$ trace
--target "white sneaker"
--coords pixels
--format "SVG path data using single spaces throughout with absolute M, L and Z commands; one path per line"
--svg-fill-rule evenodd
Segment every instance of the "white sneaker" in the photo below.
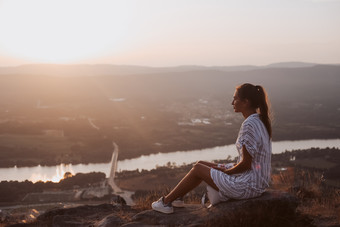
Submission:
M 206 199 L 207 201 L 206 193 L 204 193 L 201 199 L 201 203 L 202 207 L 205 207 Z
M 164 204 L 163 199 L 165 197 L 161 197 L 159 200 L 152 203 L 152 209 L 159 212 L 167 214 L 170 214 L 174 212 L 173 208 L 171 204 L 172 203 L 166 204 Z
M 185 207 L 185 206 L 184 202 L 183 197 L 179 197 L 181 198 L 178 198 L 172 202 L 172 206 L 175 207 L 181 207 L 179 208 Z

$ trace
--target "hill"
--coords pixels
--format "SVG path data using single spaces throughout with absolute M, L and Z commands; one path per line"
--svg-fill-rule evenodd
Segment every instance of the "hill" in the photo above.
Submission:
M 210 66 L 188 65 L 169 67 L 153 67 L 129 65 L 112 65 L 108 64 L 86 65 L 68 65 L 46 64 L 31 64 L 12 67 L 0 67 L 0 75 L 17 74 L 40 75 L 67 76 L 86 76 L 109 75 L 127 75 L 148 74 L 172 72 L 179 72 L 208 70 L 227 71 L 244 71 L 267 68 L 294 68 L 311 67 L 317 65 L 313 63 L 295 62 L 283 62 L 262 66 L 245 65 L 233 66 Z

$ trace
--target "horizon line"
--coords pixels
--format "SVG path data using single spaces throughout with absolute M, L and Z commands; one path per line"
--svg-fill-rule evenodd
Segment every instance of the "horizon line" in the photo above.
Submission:
M 266 64 L 246 64 L 224 65 L 213 65 L 187 64 L 173 65 L 165 66 L 167 65 L 161 66 L 142 65 L 138 64 L 125 64 L 103 63 L 30 63 L 26 64 L 10 65 L 0 65 L 0 68 L 13 68 L 27 66 L 36 66 L 40 65 L 49 66 L 112 66 L 133 67 L 158 68 L 165 68 L 186 67 L 204 67 L 208 68 L 219 67 L 242 67 L 246 66 L 253 67 L 264 67 L 273 65 L 286 64 L 290 64 L 323 65 L 340 65 L 340 63 L 316 63 L 312 62 L 296 61 L 284 61 L 280 62 L 274 62 Z

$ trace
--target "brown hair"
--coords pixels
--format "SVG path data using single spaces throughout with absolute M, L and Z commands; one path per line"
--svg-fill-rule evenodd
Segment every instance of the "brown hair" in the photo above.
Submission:
M 251 107 L 257 109 L 258 112 L 261 120 L 265 126 L 270 137 L 271 139 L 272 135 L 272 132 L 270 116 L 270 105 L 267 96 L 267 94 L 263 87 L 259 85 L 255 85 L 248 83 L 246 83 L 236 87 L 238 94 L 239 98 L 244 100 L 245 99 L 249 100 Z

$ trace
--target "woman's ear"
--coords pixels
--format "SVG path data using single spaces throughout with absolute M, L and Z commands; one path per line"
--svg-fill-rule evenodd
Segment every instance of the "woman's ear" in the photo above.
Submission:
M 250 106 L 248 105 L 250 105 L 250 101 L 248 99 L 244 99 L 245 106 L 246 105 Z
M 248 109 L 251 108 L 252 108 L 251 105 L 251 103 L 249 99 L 245 99 L 244 102 L 244 107 Z

